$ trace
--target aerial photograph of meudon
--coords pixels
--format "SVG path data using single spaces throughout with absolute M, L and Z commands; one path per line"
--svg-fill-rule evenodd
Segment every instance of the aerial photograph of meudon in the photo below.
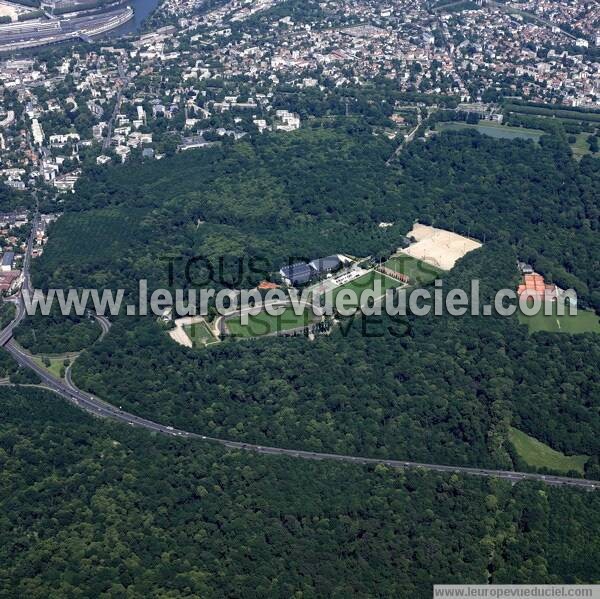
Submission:
M 600 598 L 600 2 L 596 0 L 0 0 L 0 598 L 7 599 L 415 599 Z

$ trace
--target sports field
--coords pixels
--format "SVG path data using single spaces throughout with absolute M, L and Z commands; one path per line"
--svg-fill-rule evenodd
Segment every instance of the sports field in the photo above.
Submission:
M 541 442 L 521 431 L 515 428 L 511 427 L 509 431 L 509 439 L 514 446 L 520 458 L 532 467 L 543 468 L 543 467 L 564 473 L 573 470 L 583 474 L 584 472 L 584 465 L 589 457 L 584 455 L 567 456 L 560 452 L 553 449 Z
M 381 295 L 384 295 L 388 289 L 393 289 L 402 286 L 401 282 L 386 276 L 376 271 L 371 271 L 366 274 L 335 289 L 332 295 L 334 304 L 339 293 L 343 290 L 353 290 L 357 297 L 357 302 L 351 302 L 347 299 L 344 303 L 344 308 L 357 308 L 366 301 L 360 302 L 362 293 L 367 290 L 374 290 L 376 282 L 380 280 L 381 288 Z
M 193 346 L 197 346 L 204 345 L 215 342 L 215 338 L 208 328 L 205 322 L 202 321 L 190 324 L 183 325 L 183 330 L 192 342 Z
M 384 266 L 396 272 L 405 274 L 409 277 L 411 285 L 425 285 L 435 280 L 444 271 L 411 256 L 405 255 L 391 257 L 384 265 Z
M 237 316 L 227 320 L 226 324 L 231 336 L 245 338 L 258 337 L 310 325 L 314 322 L 315 318 L 310 310 L 305 309 L 301 315 L 296 315 L 292 307 L 287 307 L 280 316 L 273 316 L 264 311 L 256 315 L 248 315 L 248 324 L 244 325 L 241 322 L 241 316 Z
M 519 322 L 528 326 L 530 334 L 540 332 L 579 334 L 590 332 L 600 333 L 600 319 L 596 313 L 592 311 L 579 309 L 576 315 L 572 316 L 568 315 L 568 306 L 565 310 L 566 314 L 561 316 L 557 316 L 557 304 L 552 304 L 552 314 L 548 315 L 544 315 L 544 310 L 533 316 L 526 316 L 518 311 Z

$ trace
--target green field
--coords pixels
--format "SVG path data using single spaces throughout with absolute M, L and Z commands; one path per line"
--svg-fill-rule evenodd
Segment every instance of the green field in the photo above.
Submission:
M 541 442 L 521 431 L 515 428 L 511 427 L 509 431 L 509 439 L 521 459 L 531 466 L 541 468 L 545 467 L 549 469 L 565 473 L 571 470 L 584 474 L 584 465 L 588 459 L 588 456 L 581 455 L 567 456 L 553 449 Z
M 435 280 L 444 271 L 417 259 L 411 256 L 405 255 L 399 255 L 391 258 L 383 265 L 396 272 L 402 273 L 410 277 L 410 285 L 425 285 Z
M 530 334 L 538 332 L 566 333 L 573 334 L 580 334 L 589 332 L 600 333 L 600 320 L 597 314 L 592 311 L 579 309 L 576 315 L 568 315 L 568 307 L 565 308 L 566 315 L 557 316 L 557 306 L 554 302 L 552 306 L 552 315 L 545 315 L 543 310 L 539 313 L 533 316 L 526 316 L 518 311 L 519 322 L 528 326 Z
M 200 322 L 189 325 L 182 326 L 185 332 L 192 342 L 193 346 L 198 346 L 216 342 L 215 338 L 208 328 L 205 322 Z
M 588 132 L 583 132 L 576 135 L 576 142 L 570 145 L 573 152 L 574 158 L 580 158 L 586 155 L 591 154 L 587 140 L 591 134 Z
M 47 357 L 50 361 L 50 365 L 48 367 L 43 361 L 43 356 L 33 356 L 34 361 L 40 365 L 48 370 L 58 378 L 63 378 L 61 375 L 61 371 L 64 365 L 65 356 L 55 357 Z
M 381 293 L 385 294 L 388 289 L 393 289 L 402 285 L 401 282 L 381 274 L 375 271 L 371 271 L 358 278 L 334 289 L 332 295 L 334 304 L 339 293 L 343 290 L 349 289 L 355 292 L 357 296 L 357 302 L 344 301 L 344 308 L 358 308 L 360 299 L 363 292 L 369 289 L 373 290 L 375 285 L 376 281 L 381 281 Z
M 305 309 L 301 315 L 296 315 L 292 307 L 287 307 L 280 316 L 273 316 L 264 311 L 259 314 L 248 316 L 248 324 L 242 325 L 240 316 L 227 320 L 226 323 L 231 336 L 244 338 L 257 337 L 297 328 L 310 325 L 314 320 L 311 310 Z
M 436 124 L 436 130 L 441 131 L 468 129 L 472 129 L 476 130 L 480 133 L 492 137 L 500 139 L 530 139 L 534 141 L 538 141 L 544 133 L 541 129 L 532 129 L 520 127 L 514 127 L 502 125 L 494 122 L 485 122 L 475 125 L 469 124 L 462 122 L 441 122 Z

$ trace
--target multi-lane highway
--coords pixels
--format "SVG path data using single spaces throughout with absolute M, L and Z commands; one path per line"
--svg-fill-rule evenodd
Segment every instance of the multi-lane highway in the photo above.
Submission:
M 105 32 L 118 27 L 135 16 L 133 11 L 129 6 L 97 14 L 85 15 L 77 13 L 59 18 L 54 17 L 50 19 L 38 19 L 27 22 L 11 23 L 0 26 L 0 51 L 11 51 L 56 43 L 79 38 L 88 39 L 92 36 L 99 35 Z
M 559 476 L 510 471 L 426 463 L 411 461 L 376 458 L 308 451 L 259 445 L 211 437 L 179 429 L 136 416 L 77 388 L 71 379 L 70 367 L 67 371 L 65 380 L 59 379 L 38 363 L 12 340 L 12 331 L 23 318 L 24 308 L 22 298 L 19 298 L 16 317 L 0 334 L 0 342 L 19 364 L 36 372 L 40 378 L 44 387 L 56 393 L 77 407 L 95 416 L 112 419 L 156 433 L 182 439 L 193 439 L 216 443 L 229 449 L 248 451 L 270 455 L 277 455 L 309 460 L 327 460 L 364 465 L 382 465 L 399 469 L 422 469 L 430 471 L 502 479 L 514 483 L 526 480 L 536 481 L 555 486 L 579 488 L 589 490 L 600 489 L 600 481 L 589 480 Z M 25 284 L 30 290 L 29 271 L 29 264 L 33 239 L 32 233 L 24 263 Z M 102 336 L 107 333 L 111 323 L 105 317 L 97 317 L 102 329 Z
M 58 379 L 43 367 L 38 364 L 12 341 L 5 346 L 18 363 L 35 371 L 42 380 L 44 386 L 60 395 L 78 407 L 96 416 L 106 417 L 161 434 L 184 439 L 197 439 L 217 443 L 229 449 L 252 451 L 260 454 L 277 455 L 314 460 L 330 460 L 363 465 L 376 465 L 381 464 L 392 468 L 407 469 L 421 469 L 445 473 L 454 473 L 507 480 L 513 483 L 525 480 L 533 480 L 556 486 L 575 487 L 591 490 L 600 489 L 600 481 L 587 480 L 567 477 L 519 472 L 425 463 L 410 461 L 375 458 L 299 450 L 253 444 L 211 437 L 179 429 L 136 416 L 102 400 L 88 393 L 82 392 L 72 382 L 69 371 L 66 382 Z

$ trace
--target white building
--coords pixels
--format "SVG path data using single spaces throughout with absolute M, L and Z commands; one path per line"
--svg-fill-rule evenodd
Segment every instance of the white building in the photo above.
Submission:
M 49 141 L 51 146 L 61 146 L 71 141 L 77 142 L 80 141 L 80 135 L 77 133 L 69 133 L 62 135 L 58 134 L 49 136 Z
M 41 146 L 45 138 L 42 126 L 35 117 L 32 121 L 31 125 L 33 140 L 36 145 Z
M 292 131 L 300 128 L 300 119 L 299 115 L 290 112 L 286 110 L 276 110 L 276 117 L 280 122 L 275 125 L 276 130 L 288 131 Z

